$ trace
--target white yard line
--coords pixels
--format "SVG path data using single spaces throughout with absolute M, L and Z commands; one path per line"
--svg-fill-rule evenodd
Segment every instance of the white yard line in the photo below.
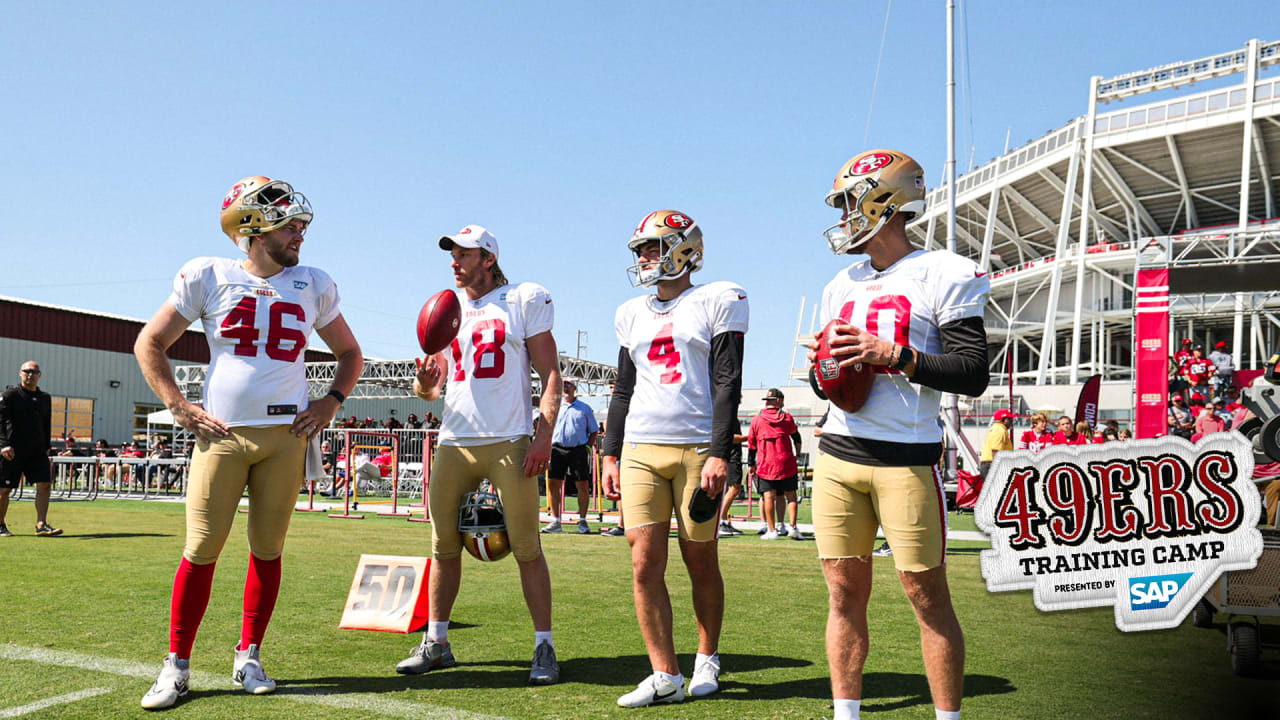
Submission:
M 22 706 L 0 709 L 0 718 L 13 718 L 32 713 L 61 704 L 69 703 L 111 692 L 114 688 L 91 688 L 41 700 Z
M 369 713 L 412 720 L 513 720 L 506 717 L 478 713 L 436 705 L 386 698 L 371 693 L 349 693 L 315 688 L 282 686 L 275 697 L 284 700 L 312 703 L 340 709 L 358 710 Z M 159 673 L 160 663 L 148 664 L 71 652 L 27 647 L 11 644 L 0 644 L 0 658 L 76 668 L 140 679 L 151 680 Z M 193 689 L 230 687 L 228 675 L 203 671 L 192 671 L 191 678 Z M 21 710 L 25 713 L 37 708 L 36 704 L 0 711 L 0 718 L 17 716 L 9 714 Z M 72 694 L 39 702 L 50 704 L 80 699 Z M 82 693 L 101 694 L 109 689 L 94 689 Z M 145 688 L 139 686 L 138 693 L 145 692 Z

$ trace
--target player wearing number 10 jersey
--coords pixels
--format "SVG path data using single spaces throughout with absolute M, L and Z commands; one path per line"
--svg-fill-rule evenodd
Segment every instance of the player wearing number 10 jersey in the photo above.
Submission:
M 276 685 L 262 668 L 259 650 L 279 592 L 283 543 L 303 477 L 306 442 L 329 423 L 356 382 L 363 366 L 361 350 L 339 311 L 337 289 L 330 277 L 318 269 L 298 266 L 300 246 L 313 214 L 306 198 L 285 182 L 252 176 L 235 184 L 222 203 L 221 226 L 247 259 L 197 258 L 184 265 L 175 279 L 171 296 L 140 333 L 134 348 L 144 376 L 179 424 L 199 436 L 190 467 L 186 504 L 186 540 L 171 599 L 170 649 L 159 678 L 142 700 L 143 708 L 160 709 L 173 705 L 187 690 L 191 649 L 210 596 L 213 572 L 246 487 L 249 495 L 248 536 L 251 554 L 244 593 L 242 630 L 233 665 L 233 682 L 253 694 L 270 693 Z M 202 322 L 211 357 L 200 405 L 189 402 L 178 389 L 164 352 L 197 318 Z M 303 353 L 314 328 L 338 358 L 335 380 L 327 397 L 309 401 Z
M 429 582 L 429 623 L 421 644 L 395 669 L 402 674 L 418 674 L 456 664 L 448 638 L 449 618 L 460 587 L 463 542 L 457 518 L 466 498 L 487 477 L 501 501 L 510 548 L 518 564 L 523 592 L 535 628 L 534 659 L 528 682 L 543 685 L 560 681 L 552 636 L 550 578 L 538 531 L 539 491 L 535 476 L 547 469 L 562 390 L 557 351 L 552 332 L 555 309 L 548 291 L 534 283 L 509 283 L 498 265 L 499 248 L 496 238 L 480 225 L 468 225 L 456 234 L 440 238 L 439 246 L 449 252 L 462 316 L 458 334 L 446 351 L 421 360 L 413 391 L 423 400 L 432 401 L 445 393 L 439 446 L 433 460 L 428 502 L 432 523 L 432 566 Z M 534 434 L 530 415 L 531 365 L 542 379 L 541 420 Z M 468 549 L 480 559 L 501 558 L 474 544 L 475 538 L 467 536 Z
M 833 405 L 822 431 L 813 487 L 815 536 L 829 589 L 830 610 L 826 637 L 836 720 L 858 718 L 864 665 L 868 646 L 866 611 L 872 575 L 870 557 L 878 525 L 883 527 L 901 582 L 918 618 L 926 670 L 938 718 L 958 718 L 962 693 L 964 652 L 963 634 L 952 608 L 945 572 L 945 502 L 936 465 L 942 452 L 939 409 L 941 392 L 980 395 L 989 382 L 983 315 L 989 294 L 989 280 L 974 263 L 951 252 L 914 250 L 907 239 L 905 222 L 924 211 L 924 170 L 908 155 L 890 150 L 874 150 L 858 154 L 840 169 L 826 203 L 842 211 L 841 221 L 825 232 L 835 254 L 864 253 L 868 256 L 841 270 L 825 289 L 820 312 L 822 325 L 840 318 L 831 347 L 842 365 L 869 363 L 876 373 L 866 403 L 852 415 Z
M 635 690 L 619 698 L 619 705 L 631 707 L 683 701 L 685 690 L 672 639 L 672 612 L 664 577 L 668 554 L 668 529 L 673 507 L 678 521 L 680 547 L 691 581 L 700 642 L 688 693 L 697 697 L 717 690 L 720 665 L 717 653 L 724 608 L 724 593 L 717 553 L 718 496 L 727 478 L 727 457 L 732 449 L 740 394 L 743 342 L 749 318 L 746 292 L 733 283 L 717 282 L 694 286 L 689 275 L 703 264 L 702 230 L 687 215 L 667 209 L 649 213 L 636 229 L 628 245 L 638 260 L 630 269 L 635 284 L 656 288 L 656 293 L 632 299 L 618 308 L 614 321 L 620 349 L 617 379 L 608 415 L 603 480 L 606 496 L 621 500 L 633 560 L 635 606 L 653 671 Z

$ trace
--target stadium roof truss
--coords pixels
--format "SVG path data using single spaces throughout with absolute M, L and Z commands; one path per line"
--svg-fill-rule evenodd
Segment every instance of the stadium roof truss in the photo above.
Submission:
M 1075 383 L 1095 371 L 1109 380 L 1132 380 L 1133 278 L 1138 260 L 1137 248 L 1154 238 L 1162 239 L 1170 266 L 1201 267 L 1206 272 L 1280 258 L 1280 71 L 1280 42 L 1251 41 L 1242 49 L 1109 78 L 1091 77 L 1086 114 L 961 176 L 956 182 L 957 250 L 992 273 L 992 297 L 987 317 L 993 385 L 1007 383 L 1006 367 L 1011 360 L 1016 378 L 1022 384 Z M 1277 290 L 1174 296 L 1171 333 L 1210 340 L 1230 339 L 1238 368 L 1262 363 L 1280 340 L 1280 285 Z M 929 190 L 926 211 L 907 226 L 912 241 L 927 249 L 945 247 L 948 186 Z M 1233 75 L 1242 75 L 1242 83 L 1195 93 L 1166 93 L 1150 104 L 1103 110 L 1099 105 Z M 1252 323 L 1247 342 L 1242 343 L 1245 321 Z
M 366 359 L 361 377 L 349 398 L 403 398 L 414 397 L 412 386 L 416 371 L 415 360 L 382 360 Z M 559 358 L 562 377 L 579 385 L 580 395 L 606 394 L 616 377 L 616 368 L 606 364 L 588 361 L 561 354 Z M 336 373 L 337 362 L 315 362 L 306 364 L 309 397 L 322 397 L 329 391 Z M 208 369 L 208 365 L 179 365 L 174 369 L 178 386 L 189 399 L 199 399 Z M 532 374 L 533 395 L 541 395 L 541 382 L 536 372 Z

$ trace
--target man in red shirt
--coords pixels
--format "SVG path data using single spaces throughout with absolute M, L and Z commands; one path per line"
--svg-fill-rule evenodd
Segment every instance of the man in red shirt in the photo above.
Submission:
M 1207 395 L 1209 391 L 1209 378 L 1216 371 L 1214 366 L 1204 355 L 1203 345 L 1195 345 L 1192 356 L 1184 365 L 1184 376 L 1193 393 Z
M 766 404 L 761 413 L 752 420 L 748 434 L 748 466 L 754 470 L 763 497 L 762 505 L 768 530 L 762 536 L 762 540 L 775 540 L 780 537 L 776 527 L 775 501 L 778 492 L 782 492 L 786 498 L 793 539 L 802 541 L 803 537 L 797 526 L 798 504 L 796 493 L 798 482 L 797 454 L 801 446 L 801 438 L 792 416 L 781 409 L 785 398 L 780 390 L 773 388 L 768 391 L 764 399 Z
M 1180 370 L 1185 367 L 1186 362 L 1190 360 L 1193 355 L 1191 350 L 1192 340 L 1184 338 L 1181 342 L 1181 349 L 1174 354 L 1174 359 Z
M 1066 415 L 1059 417 L 1057 422 L 1058 430 L 1053 437 L 1053 445 L 1077 444 L 1075 428 L 1074 424 L 1071 418 Z

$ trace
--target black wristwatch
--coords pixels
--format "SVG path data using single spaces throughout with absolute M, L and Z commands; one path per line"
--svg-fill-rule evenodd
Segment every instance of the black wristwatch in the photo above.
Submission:
M 909 346 L 903 345 L 900 350 L 898 360 L 892 366 L 894 370 L 903 371 L 915 358 L 915 353 Z

